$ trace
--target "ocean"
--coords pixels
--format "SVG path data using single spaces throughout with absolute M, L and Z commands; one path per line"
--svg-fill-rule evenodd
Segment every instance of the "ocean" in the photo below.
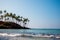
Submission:
M 0 29 L 0 40 L 60 40 L 60 29 Z M 21 35 L 23 34 L 29 34 L 31 35 L 27 36 L 26 35 L 22 37 Z M 50 35 L 54 35 L 51 37 L 49 37 Z M 39 36 L 39 35 L 43 35 L 44 36 Z M 48 35 L 48 38 L 47 36 L 44 35 Z M 8 35 L 10 36 L 7 36 Z M 17 35 L 18 35 L 18 36 L 17 37 Z M 32 37 L 32 35 L 33 35 L 33 36 Z M 37 35 L 37 36 L 36 37 L 36 35 Z

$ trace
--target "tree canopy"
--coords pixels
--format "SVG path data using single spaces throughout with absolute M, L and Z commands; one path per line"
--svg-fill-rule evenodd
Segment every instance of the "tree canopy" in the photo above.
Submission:
M 8 13 L 6 10 L 2 11 L 0 9 L 0 21 L 13 22 L 20 25 L 23 24 L 22 26 L 23 26 L 24 28 L 29 21 L 29 19 L 27 18 L 21 17 L 23 16 L 18 16 L 14 13 Z M 3 15 L 1 15 L 2 13 Z M 11 20 L 12 17 L 12 21 Z M 5 14 L 3 14 L 3 13 L 4 13 Z M 7 21 L 8 20 L 10 21 Z

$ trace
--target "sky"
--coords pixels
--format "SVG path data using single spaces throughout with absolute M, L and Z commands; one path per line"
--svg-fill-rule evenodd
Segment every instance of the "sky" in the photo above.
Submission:
M 0 10 L 5 11 L 3 10 L 7 10 L 7 12 L 11 12 L 24 17 L 29 19 L 30 21 L 27 26 L 30 28 L 59 28 L 60 30 L 60 0 L 0 0 Z

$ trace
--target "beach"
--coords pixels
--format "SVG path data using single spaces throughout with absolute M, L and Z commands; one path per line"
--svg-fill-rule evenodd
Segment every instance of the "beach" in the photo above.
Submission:
M 41 34 L 37 35 L 25 34 L 10 34 L 4 33 L 0 33 L 0 40 L 60 40 L 60 34 L 59 36 L 49 35 L 43 35 Z
M 49 38 L 45 39 L 47 38 L 36 38 L 24 37 L 2 37 L 4 38 L 0 38 L 0 40 L 49 40 Z
M 0 29 L 0 40 L 60 40 L 60 29 Z

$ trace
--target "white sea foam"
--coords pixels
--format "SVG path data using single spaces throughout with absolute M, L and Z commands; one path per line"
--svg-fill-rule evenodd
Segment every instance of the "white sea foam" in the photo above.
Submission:
M 60 36 L 48 35 L 36 34 L 37 35 L 29 34 L 21 34 L 9 33 L 0 33 L 0 36 L 6 36 L 17 37 L 22 37 L 20 36 L 27 37 L 40 37 L 51 38 L 55 37 L 56 38 L 60 38 Z
M 10 33 L 12 34 L 4 33 L 0 33 L 0 36 L 17 36 L 22 34 L 18 34 Z

